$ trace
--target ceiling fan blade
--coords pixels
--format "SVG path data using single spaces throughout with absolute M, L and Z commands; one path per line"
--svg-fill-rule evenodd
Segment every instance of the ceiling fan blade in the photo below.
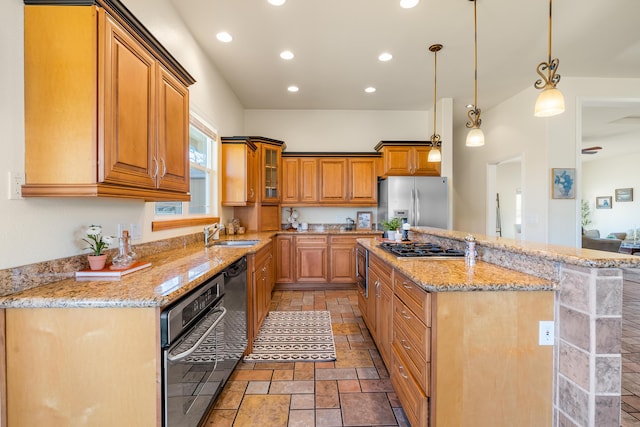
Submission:
M 600 150 L 603 148 L 599 146 L 595 146 L 591 147 L 585 148 L 581 150 L 582 154 L 595 154 Z

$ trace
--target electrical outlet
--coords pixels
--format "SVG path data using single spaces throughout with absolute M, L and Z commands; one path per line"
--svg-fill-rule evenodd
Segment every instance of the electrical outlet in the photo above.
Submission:
M 544 346 L 554 345 L 555 336 L 554 331 L 554 321 L 539 321 L 539 345 Z
M 21 188 L 25 181 L 25 176 L 23 173 L 15 172 L 9 172 L 9 178 L 8 199 L 13 200 L 22 199 Z

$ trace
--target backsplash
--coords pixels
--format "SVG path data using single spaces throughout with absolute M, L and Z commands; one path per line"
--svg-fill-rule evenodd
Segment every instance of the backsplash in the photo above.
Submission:
M 0 297 L 73 277 L 76 271 L 88 268 L 87 254 L 79 255 L 0 270 Z M 170 250 L 177 249 L 203 241 L 203 233 L 196 233 L 189 235 L 181 236 L 168 239 L 132 245 L 139 258 L 143 259 L 147 256 Z M 118 248 L 106 251 L 110 259 L 118 253 Z

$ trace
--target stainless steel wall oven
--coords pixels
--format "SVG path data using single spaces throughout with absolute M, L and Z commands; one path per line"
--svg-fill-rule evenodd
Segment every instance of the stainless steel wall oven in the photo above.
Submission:
M 199 425 L 245 351 L 247 343 L 247 320 L 246 258 L 242 258 L 224 271 L 206 282 L 166 309 L 161 314 L 162 382 L 163 414 L 163 427 L 194 427 Z

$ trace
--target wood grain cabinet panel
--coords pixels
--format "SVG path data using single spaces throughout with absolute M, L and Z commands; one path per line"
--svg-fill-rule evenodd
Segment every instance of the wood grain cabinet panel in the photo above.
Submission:
M 292 235 L 278 235 L 276 238 L 275 256 L 276 262 L 276 274 L 275 283 L 293 283 L 295 280 L 295 255 L 294 251 L 295 245 L 295 237 Z
M 226 138 L 221 138 L 222 168 L 222 200 L 221 202 L 223 206 L 246 206 L 255 204 L 257 188 L 257 147 L 250 139 Z
M 296 282 L 301 283 L 326 283 L 328 280 L 328 241 L 326 235 L 319 235 L 315 236 L 296 236 Z
M 428 154 L 431 148 L 424 143 L 420 144 L 411 144 L 407 141 L 405 145 L 392 141 L 383 141 L 374 148 L 378 151 L 382 152 L 383 158 L 383 176 L 405 176 L 409 175 L 424 176 L 440 176 L 441 172 L 441 162 L 428 162 Z
M 124 21 L 118 13 L 111 14 L 99 6 L 76 6 L 61 2 L 63 5 L 25 5 L 25 159 L 26 181 L 22 191 L 24 197 L 86 196 L 122 197 L 150 200 L 189 200 L 188 132 L 189 126 L 189 96 L 187 87 L 194 81 L 134 18 Z M 58 64 L 70 64 L 64 68 Z
M 349 202 L 353 204 L 360 204 L 364 205 L 377 203 L 377 185 L 376 160 L 369 158 L 358 158 L 354 159 L 349 159 L 348 164 L 349 178 L 348 182 L 349 186 Z
M 319 159 L 319 189 L 320 187 L 319 201 L 329 203 L 346 203 L 348 199 L 347 162 L 347 158 L 343 159 Z

